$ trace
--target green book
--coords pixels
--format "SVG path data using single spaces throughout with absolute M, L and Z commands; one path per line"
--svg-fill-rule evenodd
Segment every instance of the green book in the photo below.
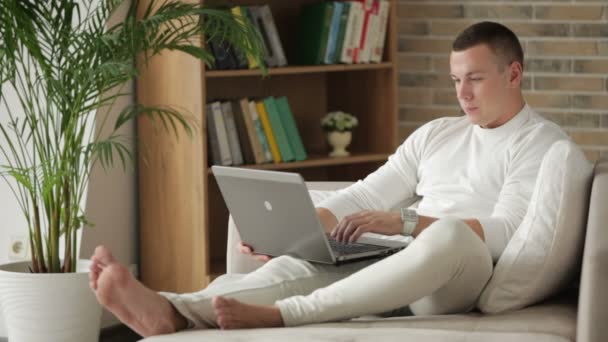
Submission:
M 310 5 L 307 5 L 302 8 L 299 20 L 298 42 L 296 60 L 298 64 L 307 65 L 313 65 L 320 64 L 323 60 L 327 43 L 331 18 L 333 11 L 333 3 L 329 2 L 322 2 Z
M 283 126 L 279 112 L 274 97 L 270 96 L 270 97 L 264 99 L 263 102 L 265 107 L 272 131 L 276 141 L 282 161 L 293 161 L 295 158 L 294 153 L 291 148 L 286 132 Z
M 290 109 L 287 98 L 284 96 L 275 99 L 276 106 L 280 115 L 281 121 L 285 130 L 291 147 L 294 153 L 296 162 L 297 161 L 307 160 L 307 154 L 305 149 L 294 118 L 293 114 Z
M 343 46 L 345 42 L 344 42 L 346 34 L 346 28 L 349 14 L 351 5 L 347 2 L 343 2 L 343 7 L 340 18 L 339 28 L 337 36 L 336 44 L 336 48 L 330 57 L 331 63 L 334 64 L 339 63 Z

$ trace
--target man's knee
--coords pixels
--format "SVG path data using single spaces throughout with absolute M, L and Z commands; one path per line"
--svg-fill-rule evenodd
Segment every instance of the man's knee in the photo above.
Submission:
M 480 256 L 484 256 L 489 253 L 485 244 L 469 225 L 462 220 L 457 218 L 447 217 L 438 220 L 424 230 L 416 239 L 420 242 L 427 243 L 438 253 L 446 253 L 448 257 L 454 257 L 460 254 L 467 254 L 471 253 L 480 254 Z
M 424 230 L 419 236 L 418 238 L 430 236 L 434 240 L 443 240 L 451 243 L 469 239 L 475 234 L 471 227 L 470 227 L 461 219 L 450 217 L 446 217 L 436 221 Z

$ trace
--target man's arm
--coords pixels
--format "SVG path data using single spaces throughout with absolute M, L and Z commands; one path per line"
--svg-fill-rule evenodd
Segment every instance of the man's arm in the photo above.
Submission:
M 363 233 L 370 232 L 387 235 L 396 235 L 401 233 L 403 225 L 400 214 L 395 212 L 375 211 L 362 211 L 345 217 L 338 224 L 336 217 L 328 210 L 324 208 L 317 208 L 317 212 L 324 216 L 320 219 L 325 221 L 324 226 L 326 230 L 333 225 L 336 227 L 331 230 L 331 235 L 337 240 L 343 242 L 355 242 Z M 434 222 L 438 220 L 438 218 L 421 215 L 412 236 L 417 237 L 420 233 Z M 485 235 L 482 227 L 478 219 L 473 218 L 462 220 L 485 242 Z
M 325 232 L 330 233 L 331 233 L 338 223 L 338 221 L 335 215 L 329 210 L 325 208 L 319 207 L 317 208 L 316 209 L 317 213 L 324 228 Z

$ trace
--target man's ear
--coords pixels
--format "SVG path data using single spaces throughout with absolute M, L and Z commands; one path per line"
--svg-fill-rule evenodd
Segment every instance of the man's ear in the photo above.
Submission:
M 510 87 L 516 88 L 514 87 L 520 88 L 523 80 L 523 67 L 520 62 L 516 61 L 514 61 L 508 66 L 509 72 L 509 83 Z

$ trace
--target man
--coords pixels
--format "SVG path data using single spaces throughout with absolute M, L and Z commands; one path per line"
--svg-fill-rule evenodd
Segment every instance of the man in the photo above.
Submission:
M 543 119 L 525 104 L 521 90 L 523 71 L 523 53 L 517 37 L 508 28 L 496 23 L 484 22 L 470 26 L 455 39 L 450 57 L 450 73 L 465 117 L 435 119 L 414 132 L 396 151 L 382 167 L 359 182 L 318 204 L 317 211 L 326 230 L 339 241 L 354 241 L 365 232 L 411 235 L 415 238 L 406 249 L 379 261 L 362 261 L 337 267 L 312 263 L 287 256 L 273 258 L 253 255 L 253 251 L 242 243 L 241 251 L 268 262 L 253 273 L 220 277 L 203 291 L 190 294 L 157 293 L 146 288 L 130 275 L 125 267 L 115 262 L 107 247 L 98 247 L 92 259 L 91 286 L 95 290 L 99 301 L 125 323 L 143 336 L 167 333 L 190 327 L 220 327 L 224 329 L 289 326 L 344 319 L 406 308 L 416 315 L 466 312 L 472 308 L 492 273 L 492 266 L 523 219 L 543 155 L 554 141 L 568 138 L 558 126 Z M 404 209 L 405 217 L 388 210 L 402 201 L 415 195 L 423 196 L 416 213 Z

